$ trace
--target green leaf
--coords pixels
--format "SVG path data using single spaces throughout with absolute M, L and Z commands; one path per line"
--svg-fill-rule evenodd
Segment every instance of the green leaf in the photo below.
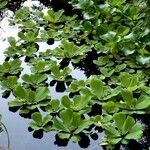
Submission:
M 80 110 L 87 106 L 91 99 L 91 95 L 87 94 L 83 94 L 85 95 L 78 95 L 74 96 L 73 100 L 74 102 L 74 109 L 76 110 Z
M 142 125 L 135 124 L 130 131 L 130 133 L 125 136 L 125 139 L 132 139 L 139 140 L 142 136 L 142 134 L 144 129 Z
M 125 26 L 119 26 L 117 30 L 119 35 L 124 36 L 128 34 L 130 30 L 130 28 Z
M 41 126 L 42 124 L 42 115 L 38 112 L 36 112 L 32 114 L 31 117 L 37 124 L 37 125 Z
M 30 127 L 35 130 L 35 131 L 40 129 L 39 125 L 38 127 L 37 124 L 34 122 L 30 122 L 29 124 L 29 128 Z
M 22 86 L 18 85 L 18 87 L 17 85 L 13 92 L 13 94 L 17 97 L 21 99 L 27 99 L 28 97 L 28 91 L 27 93 L 26 88 L 25 90 Z
M 103 82 L 100 80 L 96 79 L 92 78 L 94 79 L 91 79 L 90 84 L 90 86 L 93 92 L 98 98 L 102 98 L 104 95 L 104 88 L 105 90 Z
M 59 109 L 60 101 L 56 99 L 53 99 L 53 101 L 52 99 L 50 103 L 53 110 L 56 111 Z
M 47 115 L 43 117 L 42 122 L 43 126 L 44 126 L 50 121 L 52 121 L 52 116 L 51 115 Z
M 53 125 L 56 130 L 60 131 L 71 132 L 69 130 L 62 121 L 59 120 L 61 119 L 54 118 L 53 122 L 54 120 L 54 124 Z
M 80 124 L 76 130 L 74 132 L 75 134 L 79 134 L 81 132 L 85 129 L 89 127 L 91 124 L 90 120 L 82 120 L 80 123 Z
M 150 106 L 150 100 L 147 96 L 147 98 L 143 97 L 145 98 L 138 99 L 136 103 L 135 108 L 140 110 L 141 109 L 149 108 Z
M 121 138 L 108 138 L 108 142 L 113 145 L 114 145 L 118 143 L 123 139 Z
M 114 117 L 115 123 L 116 125 L 119 130 L 122 130 L 122 128 L 126 119 L 126 115 L 122 113 L 116 113 L 118 114 L 114 114 L 113 119 Z
M 75 143 L 79 142 L 81 139 L 82 138 L 78 135 L 74 135 L 71 137 L 71 141 Z
M 67 108 L 70 108 L 71 102 L 68 97 L 69 96 L 63 96 L 61 100 L 62 105 Z
M 73 118 L 72 123 L 75 128 L 79 128 L 78 127 L 80 124 L 82 120 L 81 119 L 81 115 L 80 115 L 76 112 L 73 113 Z
M 15 99 L 15 100 L 8 102 L 9 107 L 16 107 L 24 105 L 24 101 L 22 100 L 23 101 L 19 100 Z
M 60 20 L 58 19 L 60 19 L 64 12 L 64 10 L 59 10 L 59 11 L 55 13 L 55 20 L 58 21 Z
M 62 75 L 61 74 L 58 66 L 57 65 L 53 65 L 51 68 L 52 74 L 58 78 Z
M 102 125 L 102 126 L 105 130 L 106 135 L 109 137 L 115 137 L 113 138 L 118 137 L 120 136 L 120 135 L 119 131 L 114 128 L 113 126 L 107 125 Z
M 116 108 L 116 106 L 115 102 L 111 101 L 107 101 L 109 102 L 104 103 L 102 106 L 103 109 L 108 113 L 114 112 Z
M 120 64 L 122 65 L 117 65 L 115 69 L 116 72 L 119 72 L 125 69 L 127 65 L 125 64 Z
M 11 46 L 15 47 L 16 45 L 16 41 L 14 37 L 8 37 L 8 41 Z
M 124 101 L 129 105 L 131 105 L 133 102 L 133 93 L 132 92 L 127 90 L 123 90 L 121 93 Z
M 71 123 L 72 125 L 73 115 L 73 111 L 71 109 L 68 109 L 64 110 L 60 112 L 60 116 L 62 120 L 67 127 L 70 127 Z
M 35 97 L 35 101 L 38 102 L 43 100 L 47 98 L 49 93 L 49 89 L 46 87 L 40 87 L 36 90 Z
M 60 139 L 69 139 L 70 138 L 70 134 L 68 133 L 61 132 L 57 133 L 57 134 Z
M 121 74 L 120 79 L 121 83 L 126 87 L 129 87 L 130 86 L 130 82 L 131 82 L 130 78 L 128 74 L 124 73 L 125 74 Z
M 134 126 L 135 122 L 135 121 L 132 117 L 128 116 L 127 117 L 122 127 L 122 131 L 124 135 L 125 134 L 129 131 L 130 131 L 133 126 Z

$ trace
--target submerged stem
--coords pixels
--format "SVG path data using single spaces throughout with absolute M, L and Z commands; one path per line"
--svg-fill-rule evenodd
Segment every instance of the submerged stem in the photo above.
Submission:
M 10 139 L 8 131 L 6 126 L 1 122 L 0 123 L 4 128 L 6 132 L 7 136 L 7 149 L 9 150 L 10 148 Z

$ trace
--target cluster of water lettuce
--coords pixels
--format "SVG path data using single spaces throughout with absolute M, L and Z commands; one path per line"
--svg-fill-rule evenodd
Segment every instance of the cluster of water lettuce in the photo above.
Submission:
M 8 103 L 10 110 L 15 111 L 19 110 L 19 115 L 33 119 L 29 125 L 29 129 L 35 137 L 41 138 L 44 132 L 57 131 L 57 136 L 61 139 L 70 139 L 74 142 L 79 142 L 80 146 L 84 136 L 90 136 L 97 140 L 96 135 L 100 129 L 106 133 L 101 145 L 107 145 L 111 147 L 117 144 L 127 144 L 131 140 L 139 140 L 142 136 L 145 127 L 136 119 L 141 115 L 149 114 L 150 110 L 150 92 L 149 81 L 150 43 L 149 39 L 150 31 L 147 25 L 145 12 L 140 11 L 146 6 L 146 2 L 142 4 L 133 2 L 127 3 L 123 0 L 107 0 L 101 4 L 95 0 L 73 0 L 69 2 L 73 12 L 67 14 L 65 10 L 56 10 L 54 7 L 49 9 L 45 15 L 40 8 L 34 10 L 27 7 L 23 7 L 16 12 L 14 18 L 10 19 L 10 24 L 19 26 L 18 38 L 17 40 L 13 37 L 8 37 L 9 46 L 5 52 L 6 59 L 4 63 L 0 65 L 0 80 L 3 91 L 3 97 L 7 98 L 12 93 L 15 98 Z M 87 79 L 80 80 L 73 77 L 71 73 L 74 68 L 79 68 L 85 71 Z M 51 45 L 58 41 L 60 43 L 56 48 L 39 51 L 40 43 L 45 43 Z M 56 92 L 64 92 L 64 96 L 57 99 L 51 98 L 51 86 L 55 86 Z M 23 72 L 22 64 L 26 64 L 30 69 L 30 73 Z M 45 111 L 44 116 L 41 111 Z

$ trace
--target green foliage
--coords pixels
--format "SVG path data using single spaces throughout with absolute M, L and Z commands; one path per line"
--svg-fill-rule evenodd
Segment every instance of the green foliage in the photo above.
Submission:
M 9 61 L 5 61 L 1 66 L 0 64 L 0 76 L 4 76 L 6 74 L 15 75 L 19 73 L 21 71 L 22 71 L 23 68 L 21 66 L 21 60 L 17 59 L 13 60 L 8 62 Z
M 20 110 L 20 114 L 28 114 L 31 110 L 38 109 L 42 106 L 46 106 L 49 102 L 49 98 L 50 99 L 48 95 L 49 93 L 49 89 L 46 87 L 38 87 L 36 90 L 26 89 L 23 87 L 19 85 L 18 86 L 17 85 L 13 91 L 13 95 L 15 96 L 15 99 L 9 102 L 8 104 L 10 108 L 13 108 L 18 107 Z
M 135 120 L 133 118 L 122 113 L 118 113 L 114 115 L 113 118 L 115 122 L 115 125 L 114 126 L 110 125 L 102 125 L 105 130 L 106 138 L 107 138 L 107 142 L 111 145 L 111 144 L 114 145 L 118 143 L 119 142 L 121 142 L 123 144 L 127 144 L 131 138 L 132 139 L 137 140 L 141 138 L 142 134 L 143 127 L 141 126 L 143 125 L 140 125 L 136 124 Z
M 43 117 L 39 112 L 34 112 L 36 113 L 33 113 L 31 117 L 32 119 L 33 120 L 29 123 L 29 127 L 33 130 L 33 132 L 40 130 L 44 130 L 42 131 L 49 132 L 51 129 L 52 131 L 52 124 L 53 124 L 52 120 L 52 116 L 48 115 L 47 115 Z
M 8 2 L 7 0 L 0 0 L 0 11 L 2 11 L 6 9 L 6 6 Z
M 57 23 L 63 21 L 62 16 L 64 11 L 62 10 L 57 11 L 59 12 L 54 12 L 53 10 L 49 9 L 47 12 L 47 16 L 46 14 L 43 18 L 48 21 L 52 23 Z
M 36 87 L 45 85 L 44 84 L 44 82 L 49 78 L 44 74 L 45 75 L 41 74 L 35 74 L 27 75 L 29 74 L 25 74 L 22 76 L 22 80 L 23 80 L 25 84 L 30 85 Z
M 76 112 L 72 112 L 74 111 L 70 109 L 66 109 L 60 112 L 60 118 L 55 118 L 54 121 L 54 129 L 58 131 L 59 132 L 58 135 L 61 139 L 67 139 L 71 138 L 72 141 L 75 142 L 79 141 L 80 139 L 79 133 L 83 131 L 84 129 L 88 128 L 91 124 L 91 123 L 90 119 L 81 119 L 81 115 L 80 115 Z
M 91 125 L 95 127 L 97 126 L 103 128 L 105 140 L 101 143 L 112 147 L 117 144 L 128 144 L 130 140 L 139 140 L 142 136 L 144 128 L 135 116 L 138 115 L 150 114 L 150 90 L 149 86 L 150 64 L 150 31 L 148 25 L 148 18 L 146 6 L 148 6 L 148 2 L 132 1 L 128 3 L 124 0 L 105 0 L 104 4 L 100 4 L 98 0 L 70 0 L 73 10 L 76 14 L 67 16 L 65 10 L 60 10 L 56 11 L 52 8 L 48 9 L 47 14 L 42 13 L 42 11 L 36 9 L 31 11 L 28 7 L 24 7 L 18 10 L 9 22 L 18 26 L 19 30 L 17 39 L 10 37 L 8 39 L 9 46 L 4 53 L 6 56 L 5 62 L 0 65 L 0 78 L 2 90 L 11 91 L 15 99 L 8 102 L 9 108 L 18 108 L 20 114 L 30 115 L 31 121 L 29 127 L 33 130 L 33 134 L 39 131 L 45 132 L 56 131 L 59 138 L 64 139 L 70 139 L 74 142 L 81 141 L 81 132 L 91 136 L 92 132 L 87 130 Z M 72 74 L 73 68 L 79 68 L 86 71 L 84 73 L 90 72 L 85 80 L 81 79 L 74 79 Z M 51 99 L 50 89 L 54 84 L 57 90 L 59 86 L 64 87 L 62 97 L 55 99 Z M 45 43 L 50 44 L 42 52 L 38 52 L 40 43 Z M 22 72 L 22 64 L 28 65 L 31 72 Z M 49 46 L 58 42 L 58 45 L 53 50 Z M 97 104 L 99 108 L 93 108 Z M 38 111 L 44 111 L 45 115 Z M 22 73 L 20 78 L 19 73 Z M 94 130 L 93 132 L 99 132 Z

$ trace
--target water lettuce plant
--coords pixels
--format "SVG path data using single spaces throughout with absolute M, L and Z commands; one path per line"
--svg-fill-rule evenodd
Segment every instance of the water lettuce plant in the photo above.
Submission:
M 118 143 L 119 142 L 121 142 L 123 144 L 127 144 L 131 138 L 132 139 L 137 140 L 141 138 L 142 134 L 143 127 L 141 126 L 143 125 L 140 125 L 136 124 L 135 120 L 133 118 L 122 113 L 116 113 L 118 114 L 114 114 L 113 118 L 115 122 L 115 125 L 113 126 L 109 124 L 103 124 L 102 126 L 105 130 L 106 137 L 107 141 L 110 145 L 114 145 Z

